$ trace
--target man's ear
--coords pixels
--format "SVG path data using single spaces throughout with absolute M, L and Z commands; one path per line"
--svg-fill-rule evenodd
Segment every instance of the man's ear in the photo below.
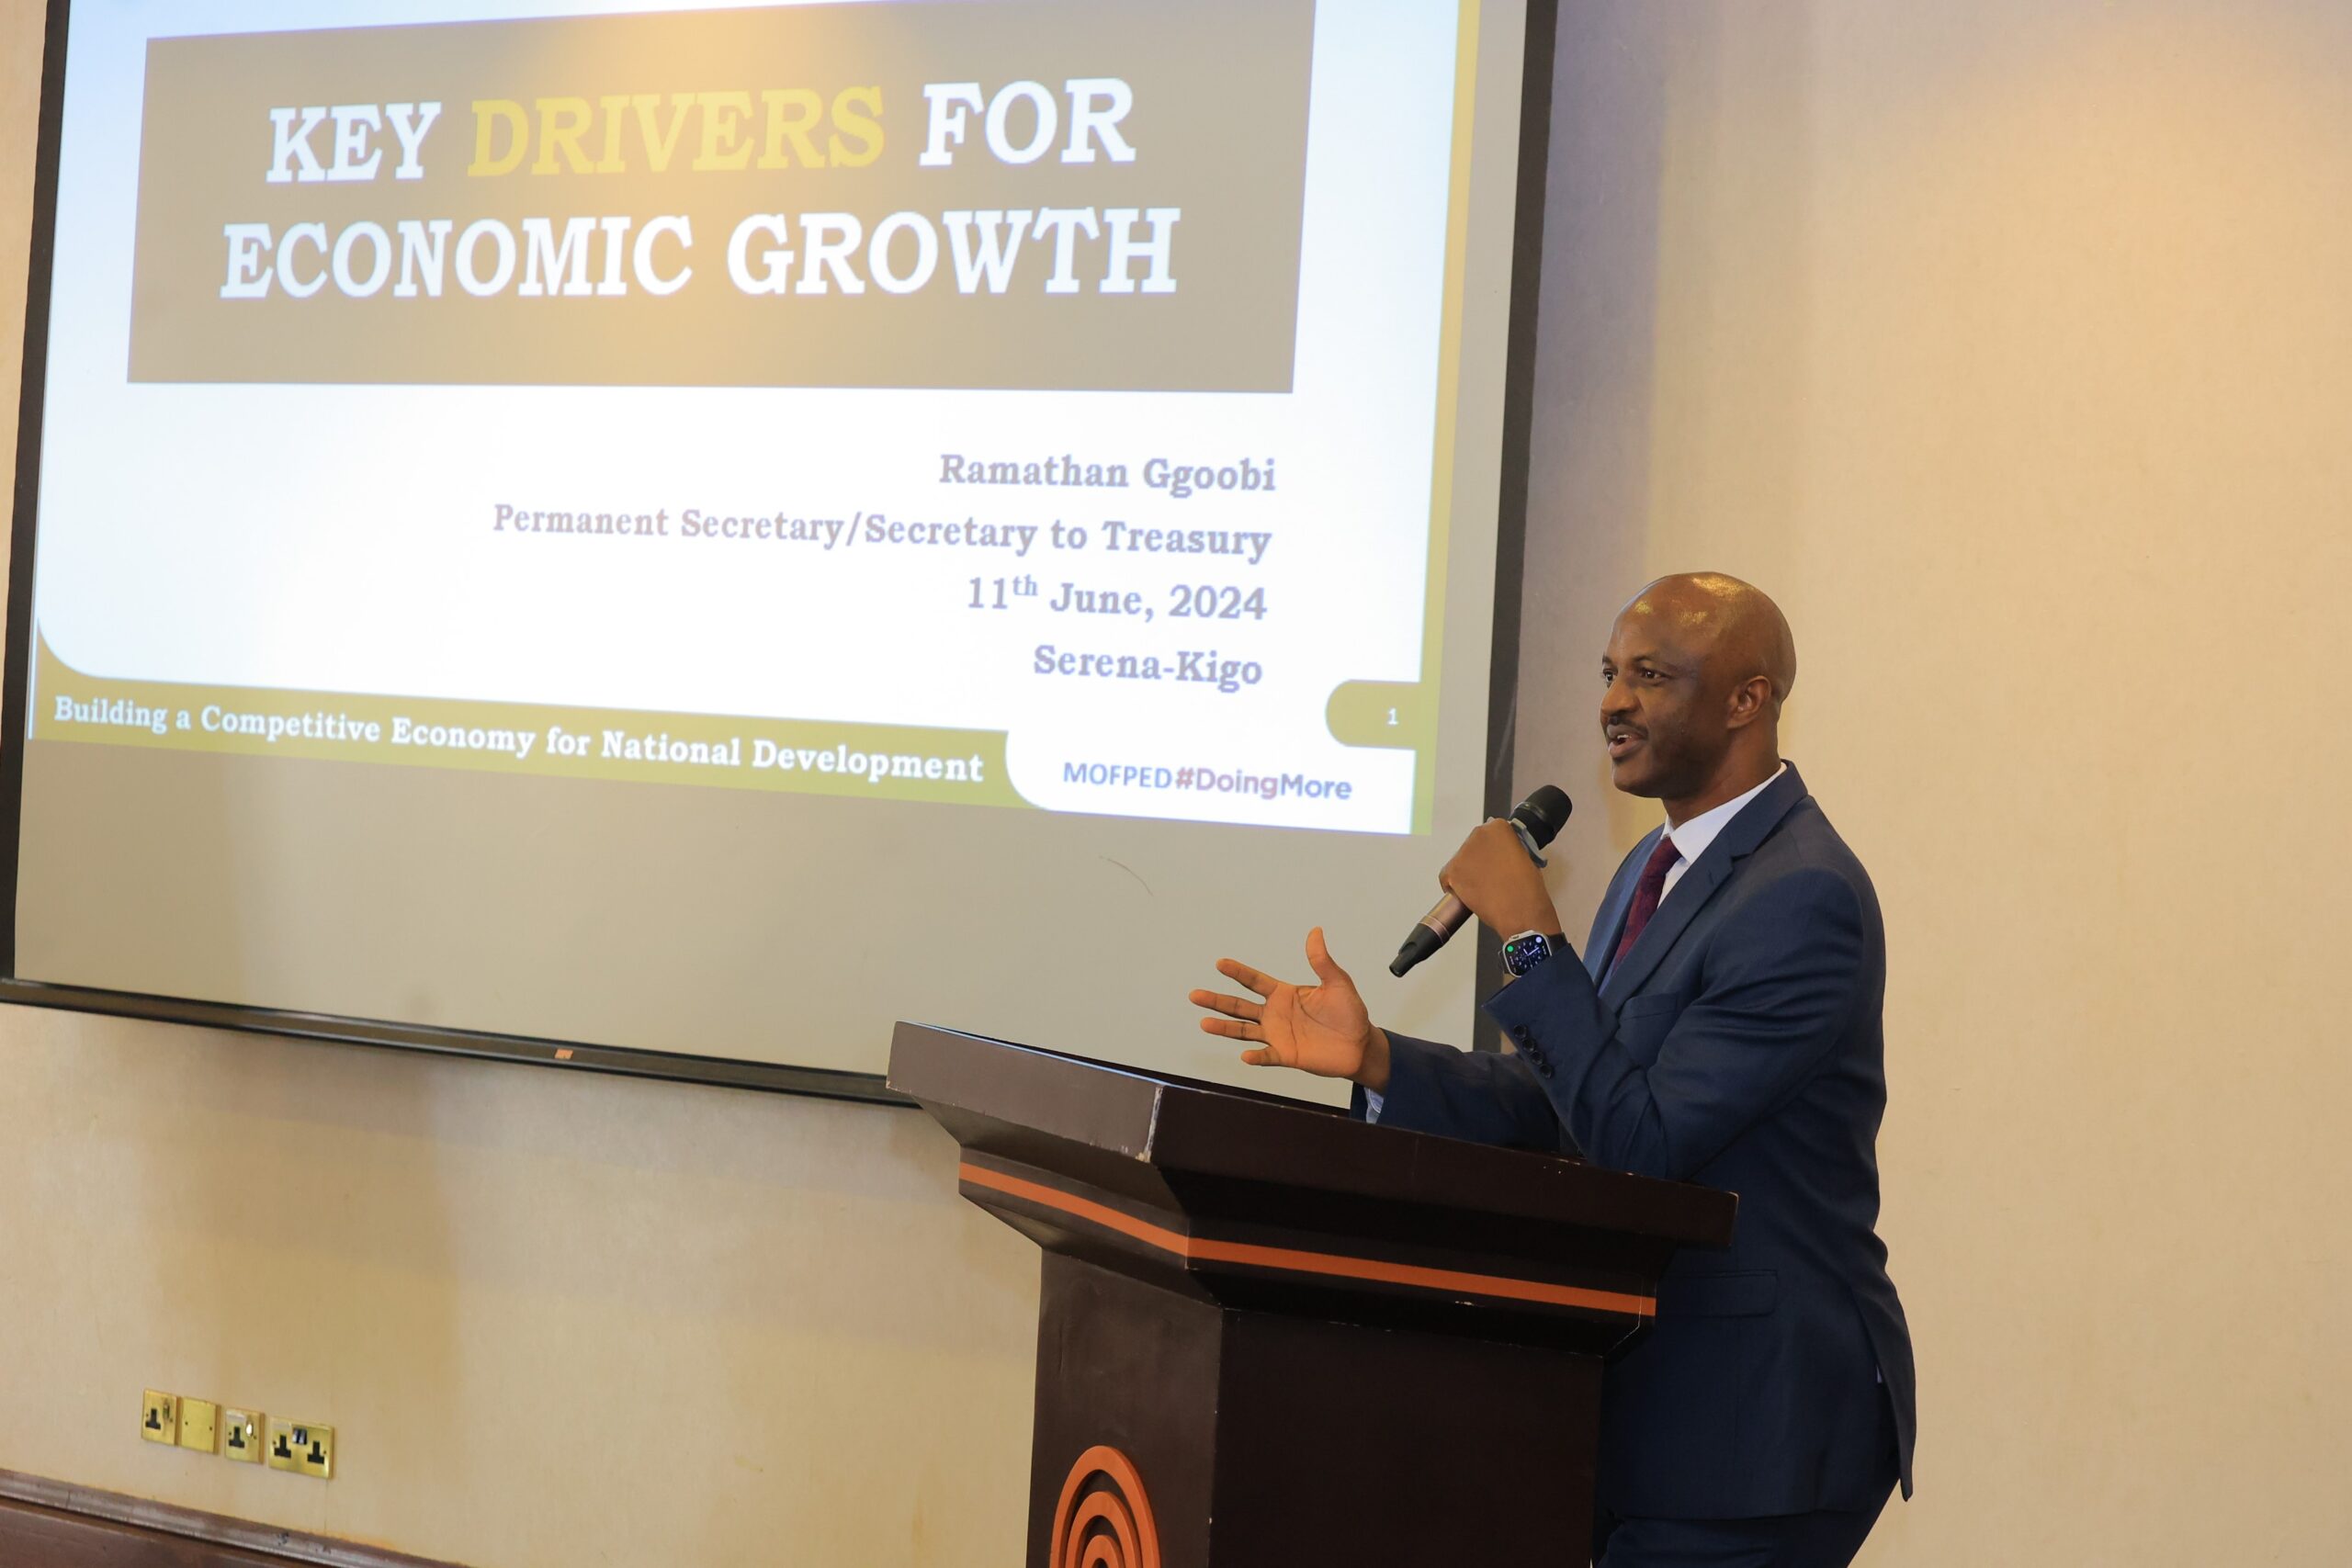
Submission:
M 1767 675 L 1758 674 L 1749 678 L 1733 689 L 1728 702 L 1727 727 L 1734 729 L 1746 728 L 1769 712 L 1772 702 L 1772 682 Z

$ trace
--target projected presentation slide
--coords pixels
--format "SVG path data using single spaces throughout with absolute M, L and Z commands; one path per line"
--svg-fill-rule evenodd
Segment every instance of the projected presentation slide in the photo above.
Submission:
M 1525 8 L 1471 0 L 909 0 L 736 5 L 470 0 L 77 0 L 65 49 L 40 379 L 35 525 L 11 568 L 32 581 L 9 651 L 25 696 L 13 979 L 641 1049 L 876 1071 L 899 1015 L 1100 1052 L 1107 1019 L 1197 1048 L 1187 1013 L 1132 1021 L 1136 996 L 1175 997 L 1227 947 L 1291 952 L 1317 919 L 1377 970 L 1482 805 Z M 1391 1018 L 1468 1017 L 1468 956 L 1429 967 Z M 1053 987 L 1023 974 L 1038 951 L 1068 959 Z M 942 942 L 957 965 L 906 961 Z
M 899 0 L 889 3 L 420 22 L 441 6 L 372 6 L 378 25 L 279 30 L 314 8 L 266 5 L 77 10 L 76 41 L 99 28 L 225 28 L 109 51 L 107 75 L 74 79 L 42 470 L 32 733 L 39 739 L 1390 833 L 1426 830 L 1439 621 L 1430 563 L 1442 549 L 1450 137 L 1398 131 L 1398 106 L 1454 99 L 1454 6 Z

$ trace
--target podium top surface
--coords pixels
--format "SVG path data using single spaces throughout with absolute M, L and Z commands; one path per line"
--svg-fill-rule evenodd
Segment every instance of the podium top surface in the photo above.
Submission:
M 1039 1168 L 1103 1179 L 1105 1174 L 1243 1183 L 1640 1236 L 1677 1246 L 1722 1247 L 1731 1238 L 1736 1199 L 1729 1193 L 1610 1170 L 1562 1155 L 1490 1146 L 1360 1122 L 1332 1107 L 903 1021 L 894 1033 L 888 1082 L 924 1106 L 967 1149 Z

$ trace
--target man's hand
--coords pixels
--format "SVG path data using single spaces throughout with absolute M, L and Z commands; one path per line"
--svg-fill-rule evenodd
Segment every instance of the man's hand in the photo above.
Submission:
M 1331 959 L 1320 927 L 1309 931 L 1305 951 L 1319 984 L 1306 987 L 1281 981 L 1232 959 L 1219 960 L 1216 968 L 1263 1000 L 1195 989 L 1188 998 L 1195 1005 L 1225 1016 L 1201 1019 L 1201 1027 L 1207 1032 L 1257 1043 L 1258 1048 L 1243 1052 L 1240 1059 L 1252 1066 L 1284 1066 L 1324 1077 L 1348 1078 L 1376 1093 L 1385 1091 L 1390 1073 L 1387 1037 L 1371 1024 L 1366 1008 L 1350 976 Z
M 1556 936 L 1563 929 L 1538 868 L 1509 819 L 1494 818 L 1475 829 L 1440 874 L 1440 884 L 1492 931 L 1504 939 L 1530 931 Z

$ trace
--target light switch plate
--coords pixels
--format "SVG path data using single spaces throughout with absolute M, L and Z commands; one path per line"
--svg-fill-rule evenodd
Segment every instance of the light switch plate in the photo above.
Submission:
M 178 1446 L 209 1455 L 217 1451 L 220 1408 L 215 1403 L 191 1398 L 184 1398 L 179 1401 Z
M 266 1462 L 270 1468 L 312 1476 L 322 1480 L 331 1479 L 334 1472 L 334 1433 L 332 1427 L 270 1417 L 266 1424 L 267 1436 Z
M 170 1445 L 177 1443 L 179 1426 L 179 1402 L 174 1394 L 149 1390 L 143 1393 L 141 1434 L 143 1439 L 152 1442 Z
M 260 1463 L 264 1456 L 263 1417 L 260 1414 L 229 1407 L 221 1412 L 220 1425 L 220 1443 L 219 1450 L 223 1457 L 237 1462 Z

